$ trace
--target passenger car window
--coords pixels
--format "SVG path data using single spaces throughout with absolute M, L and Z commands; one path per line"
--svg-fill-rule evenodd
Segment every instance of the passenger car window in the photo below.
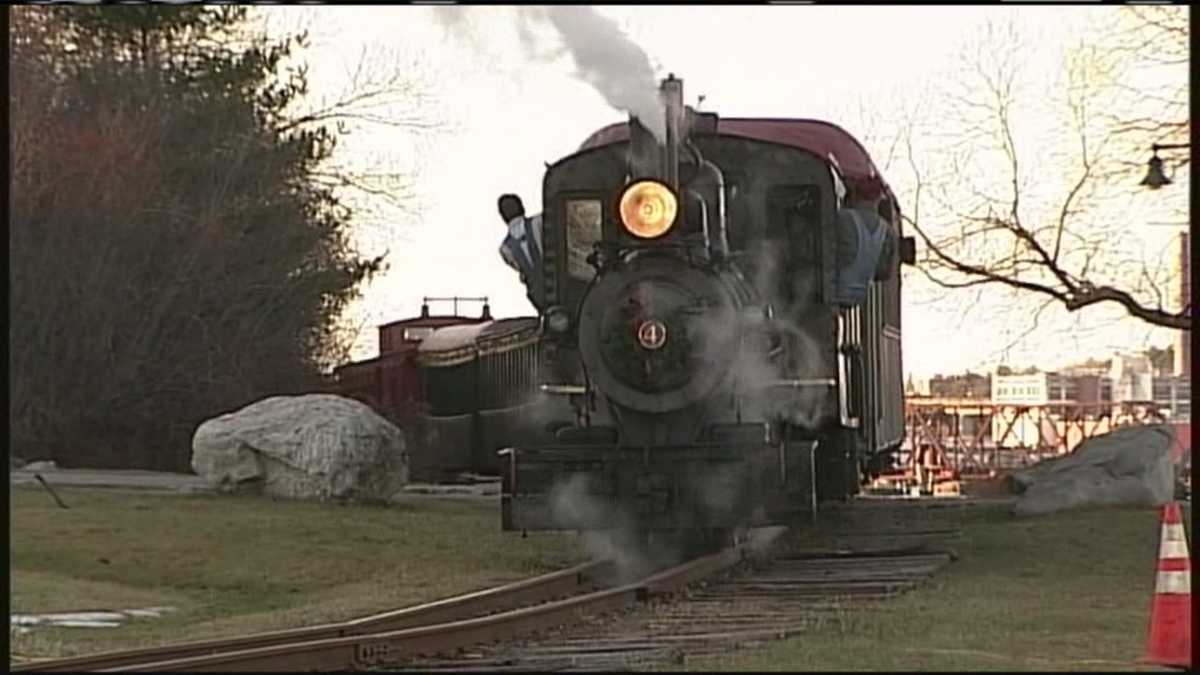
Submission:
M 413 341 L 422 340 L 432 334 L 434 329 L 431 327 L 409 327 L 404 329 L 403 334 L 403 339 L 407 341 Z

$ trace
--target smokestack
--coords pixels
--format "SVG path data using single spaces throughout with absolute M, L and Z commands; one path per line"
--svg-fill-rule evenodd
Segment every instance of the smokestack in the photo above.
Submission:
M 660 180 L 678 191 L 679 148 L 683 140 L 685 109 L 683 103 L 682 81 L 672 75 L 662 81 L 659 92 L 662 108 L 665 112 L 665 142 L 660 144 L 654 135 L 636 115 L 630 114 L 630 163 L 634 179 L 649 178 Z
M 665 111 L 666 133 L 666 139 L 662 173 L 664 181 L 678 193 L 679 188 L 678 177 L 679 155 L 679 147 L 682 141 L 681 136 L 684 111 L 682 81 L 675 78 L 673 74 L 669 74 L 668 78 L 661 83 L 661 94 Z
M 1180 235 L 1179 259 L 1180 281 L 1180 308 L 1187 308 L 1191 302 L 1190 293 L 1190 241 L 1189 232 L 1185 231 Z M 1180 330 L 1176 338 L 1176 343 L 1174 351 L 1175 361 L 1175 374 L 1181 376 L 1191 376 L 1190 331 Z M 1194 316 L 1194 310 L 1188 311 Z

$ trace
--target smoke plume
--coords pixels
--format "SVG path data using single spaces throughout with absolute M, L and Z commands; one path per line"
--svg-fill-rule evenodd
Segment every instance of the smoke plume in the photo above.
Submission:
M 660 143 L 665 140 L 665 118 L 656 79 L 647 54 L 624 34 L 613 20 L 599 15 L 593 7 L 559 5 L 545 8 L 546 17 L 560 35 L 564 45 L 573 57 L 579 76 L 594 87 L 611 106 L 636 116 L 654 135 Z
M 564 51 L 571 56 L 578 77 L 593 87 L 612 107 L 636 116 L 661 144 L 665 139 L 665 114 L 659 93 L 657 80 L 648 55 L 623 32 L 615 21 L 599 14 L 593 7 L 581 5 L 557 5 L 549 7 L 515 6 L 515 24 L 513 28 L 528 58 L 545 64 L 557 59 Z M 464 7 L 437 7 L 434 15 L 446 28 L 459 32 L 466 27 Z M 548 28 L 561 42 L 561 50 L 539 43 L 544 31 L 539 34 L 538 28 Z M 494 16 L 499 8 L 490 8 Z

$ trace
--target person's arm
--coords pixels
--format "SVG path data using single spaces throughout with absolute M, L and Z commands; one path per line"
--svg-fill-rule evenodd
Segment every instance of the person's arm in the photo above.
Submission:
M 506 264 L 516 271 L 520 272 L 519 266 L 506 246 L 502 245 L 499 249 L 502 258 Z
M 530 225 L 530 229 L 534 239 L 539 257 L 543 254 L 543 219 L 541 214 L 537 214 L 531 218 Z

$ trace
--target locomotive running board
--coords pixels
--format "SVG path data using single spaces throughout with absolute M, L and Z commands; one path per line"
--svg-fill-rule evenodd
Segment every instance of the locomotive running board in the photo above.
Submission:
M 502 529 L 509 531 L 620 529 L 661 530 L 724 528 L 781 524 L 814 508 L 812 441 L 770 444 L 716 444 L 685 446 L 617 447 L 610 445 L 561 445 L 502 449 Z

